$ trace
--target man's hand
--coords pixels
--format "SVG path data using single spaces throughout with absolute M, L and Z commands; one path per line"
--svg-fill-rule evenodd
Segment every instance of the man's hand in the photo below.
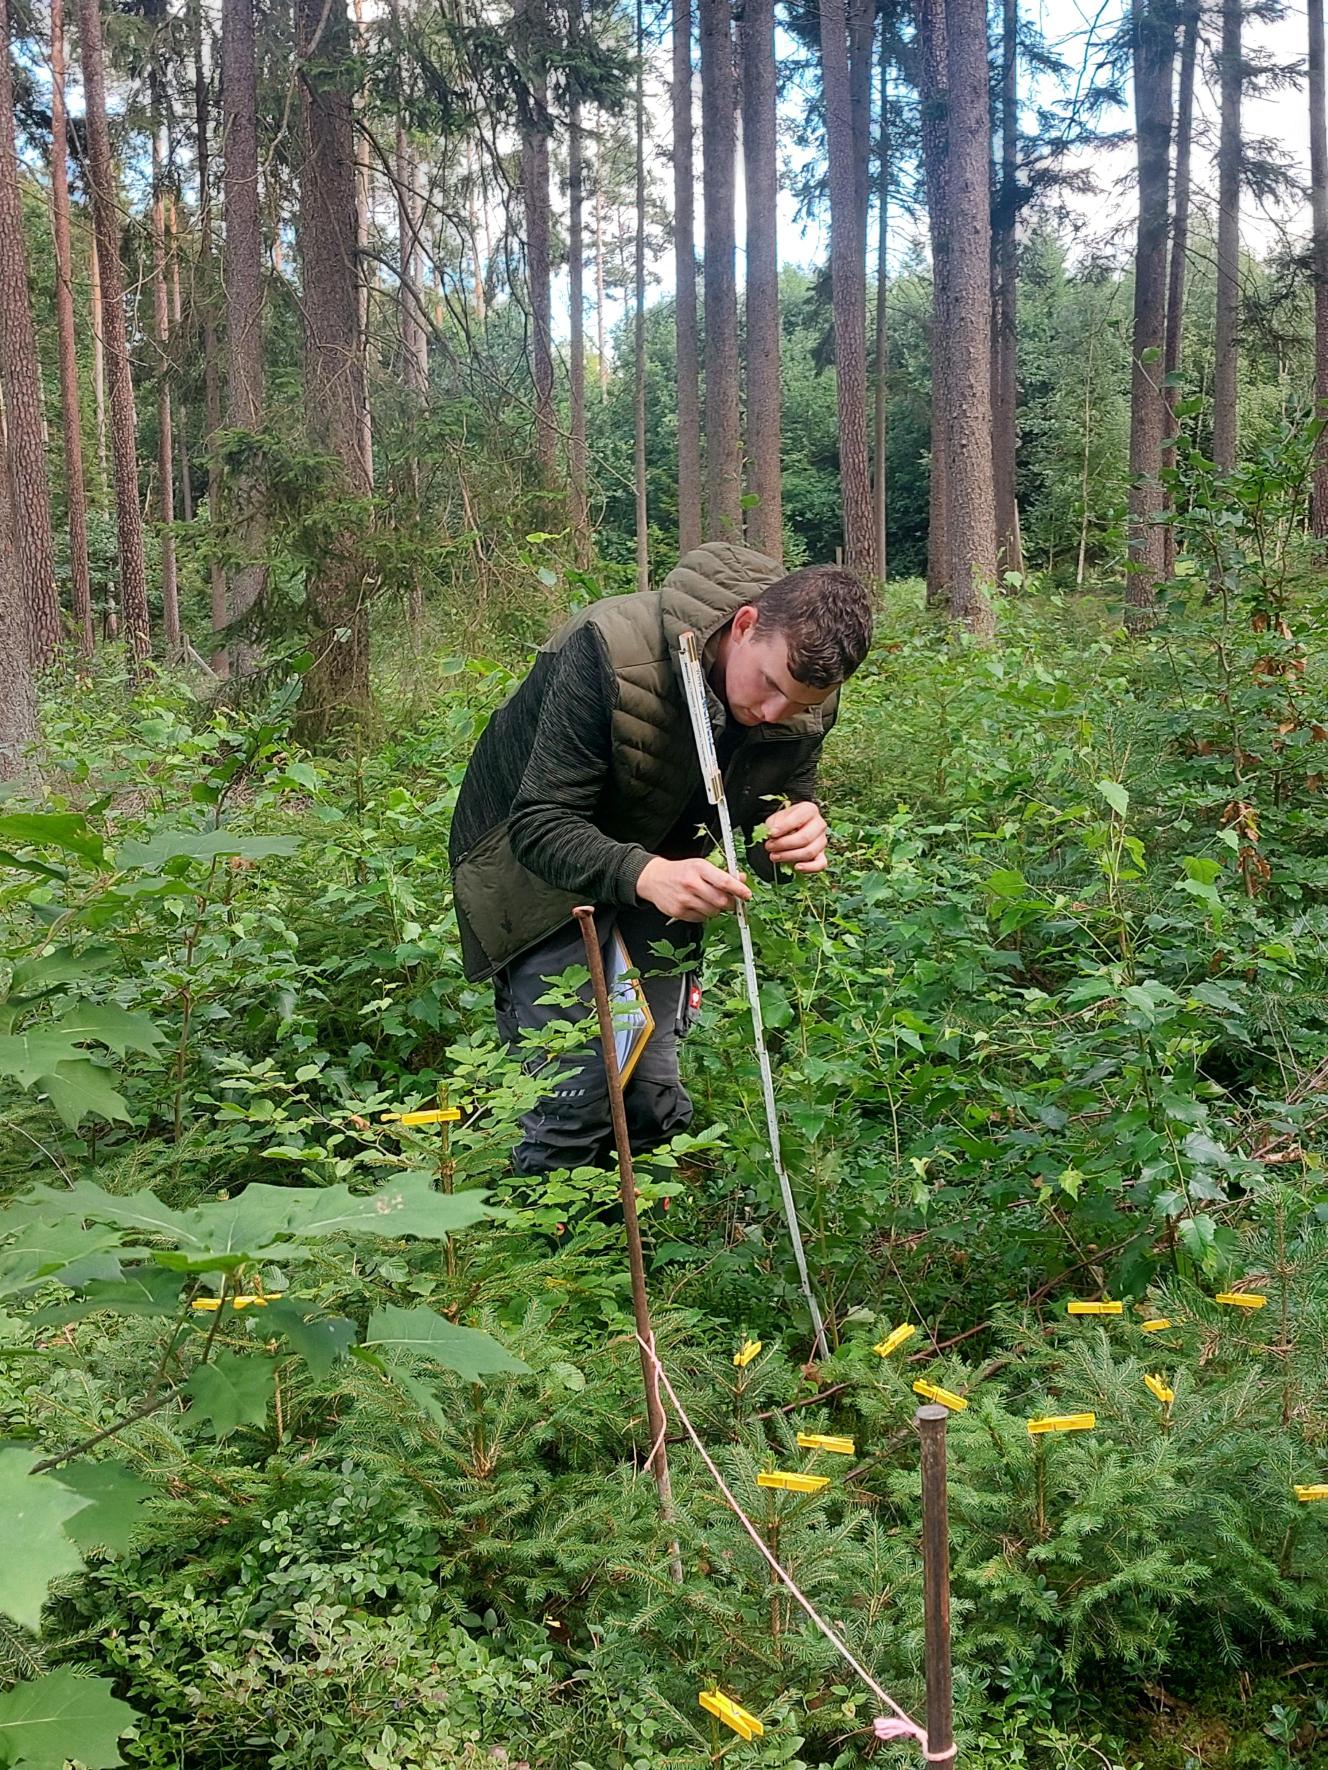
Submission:
M 766 821 L 767 834 L 764 846 L 770 861 L 789 866 L 802 873 L 816 873 L 827 867 L 826 850 L 829 832 L 827 824 L 818 807 L 813 802 L 801 802 L 778 809 Z
M 652 904 L 670 918 L 690 922 L 702 922 L 731 909 L 738 899 L 750 900 L 751 892 L 744 882 L 702 858 L 673 861 L 654 856 L 647 864 L 638 878 L 636 890 L 639 901 Z

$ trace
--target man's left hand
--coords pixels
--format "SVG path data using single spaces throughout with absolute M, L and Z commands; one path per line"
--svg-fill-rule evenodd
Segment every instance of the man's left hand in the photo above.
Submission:
M 766 837 L 764 846 L 769 859 L 777 864 L 789 866 L 802 873 L 816 873 L 827 867 L 826 851 L 829 832 L 827 824 L 818 806 L 811 802 L 801 802 L 778 809 L 766 821 Z

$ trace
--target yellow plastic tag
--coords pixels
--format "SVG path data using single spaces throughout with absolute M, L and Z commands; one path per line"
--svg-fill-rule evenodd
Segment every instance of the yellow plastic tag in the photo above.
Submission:
M 763 1723 L 749 1711 L 717 1689 L 699 1692 L 698 1699 L 700 1706 L 725 1724 L 747 1741 L 764 1734 Z
M 1096 1423 L 1095 1412 L 1044 1417 L 1027 1421 L 1027 1429 L 1030 1435 L 1087 1430 L 1095 1429 Z
M 458 1122 L 462 1115 L 460 1109 L 449 1107 L 399 1113 L 389 1113 L 381 1115 L 381 1123 L 398 1123 L 404 1126 L 416 1126 Z
M 969 1405 L 967 1400 L 943 1388 L 919 1379 L 912 1384 L 913 1391 L 926 1399 L 944 1406 L 952 1411 L 964 1411 Z
M 757 1476 L 758 1487 L 807 1494 L 817 1493 L 830 1484 L 828 1477 L 785 1471 L 762 1471 Z
M 796 1441 L 800 1448 L 847 1456 L 856 1455 L 854 1440 L 850 1437 L 799 1432 Z
M 1328 1483 L 1302 1485 L 1298 1484 L 1294 1486 L 1294 1491 L 1297 1501 L 1304 1503 L 1328 1500 Z
M 1175 1401 L 1174 1391 L 1164 1380 L 1160 1375 L 1145 1374 L 1144 1381 L 1146 1386 L 1159 1402 L 1169 1405 Z
M 761 1352 L 763 1343 L 759 1340 L 749 1339 L 744 1344 L 740 1350 L 733 1355 L 733 1365 L 738 1368 L 745 1368 Z
M 1267 1297 L 1261 1294 L 1253 1293 L 1226 1292 L 1215 1295 L 1214 1301 L 1221 1305 L 1251 1310 L 1263 1309 L 1267 1302 Z
M 1145 1321 L 1139 1324 L 1141 1331 L 1148 1333 L 1154 1333 L 1164 1331 L 1172 1327 L 1172 1322 L 1169 1318 L 1161 1317 Z
M 222 1306 L 221 1299 L 213 1297 L 192 1300 L 191 1309 L 200 1312 L 217 1312 Z
M 1123 1314 L 1124 1302 L 1116 1301 L 1071 1300 L 1067 1305 L 1067 1313 L 1072 1316 L 1116 1316 Z
M 887 1358 L 917 1333 L 917 1328 L 911 1324 L 905 1324 L 895 1328 L 884 1340 L 873 1347 L 874 1353 L 883 1358 Z

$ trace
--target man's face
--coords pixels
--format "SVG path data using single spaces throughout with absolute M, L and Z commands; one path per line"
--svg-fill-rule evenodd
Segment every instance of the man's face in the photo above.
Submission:
M 824 703 L 833 691 L 829 688 L 813 688 L 797 681 L 789 672 L 786 637 L 776 629 L 758 633 L 756 609 L 747 605 L 739 610 L 732 621 L 722 653 L 722 693 L 732 717 L 742 726 L 783 723 Z

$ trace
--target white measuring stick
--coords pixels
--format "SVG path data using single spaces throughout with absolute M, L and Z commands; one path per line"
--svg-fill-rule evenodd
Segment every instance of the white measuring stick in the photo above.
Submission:
M 814 1332 L 813 1353 L 825 1357 L 828 1353 L 822 1316 L 809 1277 L 802 1237 L 790 1180 L 784 1166 L 772 1074 L 763 1028 L 753 944 L 744 902 L 737 900 L 736 910 L 755 1047 L 760 1073 L 770 1147 L 800 1281 L 810 1312 Z M 681 636 L 679 657 L 697 752 L 707 797 L 717 808 L 728 872 L 737 877 L 738 867 L 734 836 L 710 720 L 703 667 L 695 635 L 690 630 Z

